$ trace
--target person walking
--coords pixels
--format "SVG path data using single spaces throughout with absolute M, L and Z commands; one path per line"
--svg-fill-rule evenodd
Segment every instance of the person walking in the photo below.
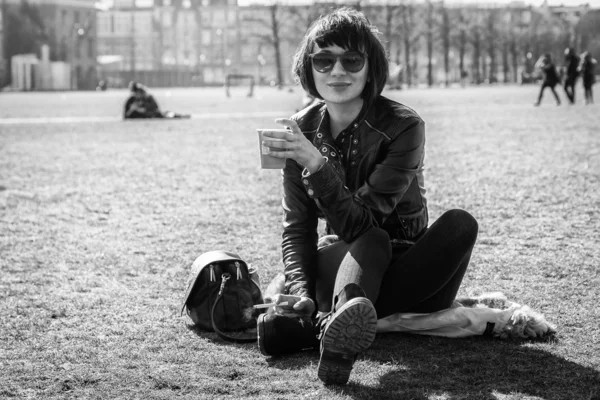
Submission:
M 586 105 L 594 103 L 593 98 L 593 86 L 595 82 L 595 66 L 597 62 L 592 56 L 590 52 L 584 52 L 581 57 L 580 73 L 581 73 L 584 89 L 585 99 Z
M 556 100 L 557 105 L 562 104 L 559 97 L 555 90 L 555 86 L 560 80 L 555 66 L 552 60 L 552 57 L 550 53 L 546 53 L 538 59 L 534 67 L 542 71 L 543 79 L 541 87 L 539 93 L 537 101 L 534 105 L 537 106 L 540 106 L 544 91 L 548 87 L 552 92 Z
M 270 132 L 262 143 L 274 157 L 287 158 L 283 171 L 283 221 L 282 250 L 285 280 L 283 294 L 274 296 L 276 304 L 258 323 L 258 342 L 263 354 L 278 355 L 300 350 L 304 347 L 321 347 L 316 375 L 326 384 L 344 384 L 348 381 L 355 361 L 359 355 L 370 347 L 375 338 L 377 319 L 399 312 L 433 312 L 451 307 L 466 271 L 477 236 L 478 224 L 473 216 L 461 209 L 446 210 L 430 227 L 424 179 L 425 124 L 415 110 L 381 95 L 388 77 L 388 61 L 380 33 L 361 12 L 346 8 L 341 8 L 321 17 L 309 28 L 294 58 L 293 72 L 304 89 L 319 100 L 290 118 L 276 119 L 288 132 Z M 318 221 L 325 220 L 325 235 L 318 236 Z
M 569 47 L 565 50 L 565 71 L 564 90 L 569 100 L 570 104 L 575 104 L 575 86 L 577 78 L 579 74 L 578 68 L 580 63 L 580 58 L 575 52 L 573 48 Z

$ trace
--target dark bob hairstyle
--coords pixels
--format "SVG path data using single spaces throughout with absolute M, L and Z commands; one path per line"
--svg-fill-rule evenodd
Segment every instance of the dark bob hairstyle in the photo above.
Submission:
M 367 55 L 368 63 L 368 71 L 367 82 L 361 96 L 367 104 L 371 104 L 376 97 L 380 95 L 384 88 L 389 74 L 389 66 L 385 48 L 380 38 L 381 34 L 368 20 L 361 12 L 345 7 L 333 11 L 321 17 L 313 23 L 304 37 L 294 57 L 293 72 L 303 89 L 316 98 L 322 99 L 315 86 L 310 56 L 316 43 L 320 48 L 336 45 L 349 51 L 361 51 Z

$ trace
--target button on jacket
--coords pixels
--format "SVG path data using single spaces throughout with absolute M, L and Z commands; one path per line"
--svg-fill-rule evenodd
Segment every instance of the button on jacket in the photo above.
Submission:
M 293 116 L 303 133 L 321 153 L 327 162 L 316 172 L 311 174 L 294 160 L 288 159 L 283 170 L 284 197 L 282 203 L 284 211 L 284 226 L 282 248 L 286 279 L 286 293 L 314 298 L 316 267 L 314 260 L 317 249 L 318 236 L 317 229 L 319 217 L 325 219 L 327 234 L 334 235 L 346 242 L 351 242 L 372 227 L 380 227 L 388 233 L 392 243 L 412 243 L 424 232 L 428 223 L 428 217 L 423 176 L 423 168 L 425 137 L 424 122 L 413 109 L 379 95 L 369 109 L 363 109 L 355 120 L 334 139 L 329 128 L 329 116 L 324 102 L 316 103 Z

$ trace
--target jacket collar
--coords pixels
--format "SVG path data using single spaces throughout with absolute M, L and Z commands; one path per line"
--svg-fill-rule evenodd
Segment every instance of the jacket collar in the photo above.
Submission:
M 352 133 L 358 129 L 364 122 L 368 117 L 372 117 L 373 112 L 374 108 L 372 105 L 367 105 L 365 101 L 361 110 L 355 119 L 351 123 L 344 131 L 347 133 Z M 329 119 L 329 115 L 327 111 L 326 103 L 323 102 L 319 111 L 321 116 L 317 125 L 317 131 L 325 131 L 330 133 Z

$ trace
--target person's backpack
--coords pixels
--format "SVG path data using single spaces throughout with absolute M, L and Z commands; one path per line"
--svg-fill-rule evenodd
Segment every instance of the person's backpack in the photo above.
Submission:
M 235 342 L 247 342 L 256 341 L 257 312 L 253 306 L 257 304 L 263 304 L 263 299 L 259 284 L 258 275 L 255 269 L 249 269 L 246 263 L 235 253 L 224 251 L 211 251 L 202 254 L 192 264 L 186 292 L 183 300 L 182 315 L 184 309 L 197 327 L 209 331 L 214 331 L 223 339 Z M 244 335 L 241 331 L 252 329 L 251 333 Z M 235 334 L 227 334 L 223 332 L 235 332 Z

